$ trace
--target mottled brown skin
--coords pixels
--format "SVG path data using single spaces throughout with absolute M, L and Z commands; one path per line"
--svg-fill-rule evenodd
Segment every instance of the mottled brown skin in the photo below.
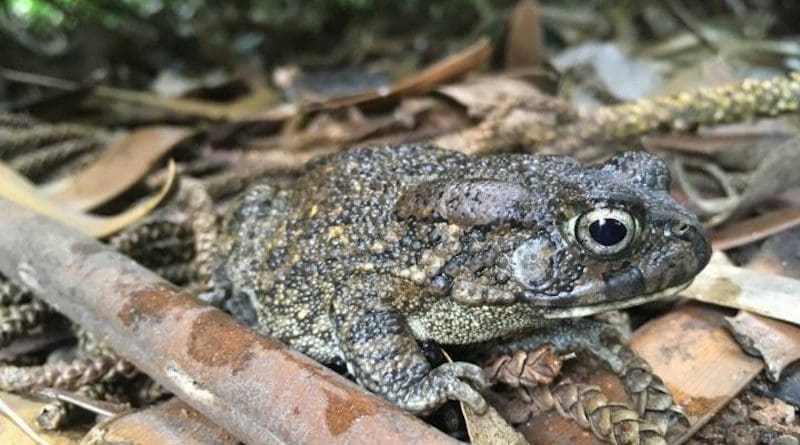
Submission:
M 474 157 L 425 145 L 405 145 L 393 147 L 357 148 L 312 162 L 291 189 L 257 185 L 242 196 L 227 215 L 216 281 L 235 307 L 255 307 L 259 329 L 324 363 L 344 363 L 360 384 L 411 411 L 424 413 L 453 398 L 483 410 L 485 402 L 475 388 L 486 384 L 480 368 L 460 361 L 432 368 L 417 343 L 427 339 L 444 344 L 470 344 L 515 335 L 524 347 L 548 338 L 562 348 L 586 346 L 598 337 L 593 329 L 567 319 L 643 303 L 687 282 L 707 264 L 711 252 L 697 219 L 668 195 L 669 175 L 665 165 L 651 154 L 633 152 L 620 155 L 602 165 L 583 168 L 569 158 L 526 155 Z M 596 209 L 612 209 L 630 216 L 626 248 L 611 254 L 592 250 L 577 237 L 580 216 Z M 598 354 L 614 365 L 610 352 Z

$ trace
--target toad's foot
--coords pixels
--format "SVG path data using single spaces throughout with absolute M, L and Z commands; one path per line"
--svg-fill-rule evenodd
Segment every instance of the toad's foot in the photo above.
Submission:
M 406 388 L 397 396 L 395 403 L 407 410 L 416 413 L 422 414 L 430 412 L 449 400 L 457 400 L 463 402 L 475 411 L 482 414 L 487 408 L 487 403 L 481 394 L 474 389 L 473 385 L 481 389 L 488 385 L 487 379 L 481 368 L 471 363 L 457 362 L 444 364 L 432 370 L 419 381 Z

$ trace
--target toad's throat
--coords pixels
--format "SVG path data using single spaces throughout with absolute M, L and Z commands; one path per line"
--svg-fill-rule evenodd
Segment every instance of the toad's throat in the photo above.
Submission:
M 618 309 L 623 309 L 640 305 L 655 301 L 675 294 L 688 287 L 691 281 L 656 292 L 622 300 L 614 300 L 586 305 L 560 308 L 551 308 L 543 312 L 542 317 L 548 319 L 575 318 L 587 316 Z

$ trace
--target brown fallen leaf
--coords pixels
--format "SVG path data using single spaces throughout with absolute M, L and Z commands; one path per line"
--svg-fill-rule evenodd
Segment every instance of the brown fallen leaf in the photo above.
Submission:
M 757 315 L 741 310 L 735 317 L 725 317 L 726 322 L 739 343 L 749 353 L 762 357 L 767 367 L 767 375 L 771 381 L 777 382 L 784 368 L 800 358 L 800 328 L 793 325 Z
M 750 147 L 758 143 L 771 143 L 775 145 L 785 141 L 789 136 L 782 134 L 767 134 L 754 132 L 752 133 L 728 134 L 705 134 L 701 135 L 689 134 L 673 134 L 645 136 L 642 140 L 643 146 L 649 150 L 659 150 L 698 154 L 712 155 L 732 148 L 737 145 Z
M 399 81 L 386 90 L 376 89 L 353 95 L 337 97 L 318 104 L 310 104 L 306 107 L 307 111 L 330 110 L 340 109 L 357 105 L 364 106 L 393 100 L 401 96 L 423 94 L 441 84 L 458 78 L 476 69 L 485 63 L 491 55 L 492 49 L 488 39 L 482 38 L 477 42 L 461 51 L 442 60 L 405 79 Z
M 723 312 L 712 307 L 696 304 L 685 304 L 675 310 L 647 323 L 637 330 L 631 342 L 631 347 L 652 366 L 654 371 L 671 391 L 675 400 L 684 408 L 690 427 L 671 443 L 682 443 L 706 423 L 764 368 L 761 361 L 753 358 L 743 352 L 724 326 Z
M 800 207 L 791 208 L 771 212 L 748 219 L 738 221 L 712 233 L 711 236 L 713 248 L 717 250 L 726 250 L 761 240 L 777 233 L 791 228 L 800 225 Z
M 0 162 L 0 196 L 19 205 L 26 207 L 94 237 L 101 238 L 112 234 L 132 224 L 148 214 L 160 204 L 170 191 L 175 178 L 175 163 L 170 162 L 168 168 L 169 174 L 160 191 L 121 213 L 111 216 L 95 216 L 79 212 L 43 195 L 36 187 L 25 178 L 9 167 Z
M 179 127 L 156 126 L 138 129 L 127 135 L 107 149 L 91 164 L 76 174 L 42 186 L 40 191 L 51 200 L 67 207 L 79 210 L 90 210 L 106 202 L 122 193 L 144 177 L 152 168 L 161 159 L 181 141 L 193 134 L 192 130 Z
M 535 0 L 521 0 L 512 11 L 506 42 L 505 53 L 505 67 L 509 69 L 538 66 L 544 60 L 543 47 L 543 37 L 539 6 Z

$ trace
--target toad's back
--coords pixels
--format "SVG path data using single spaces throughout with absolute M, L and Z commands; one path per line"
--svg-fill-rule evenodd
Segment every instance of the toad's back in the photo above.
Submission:
M 462 154 L 416 145 L 404 145 L 398 147 L 360 148 L 321 158 L 309 163 L 304 174 L 289 188 L 279 188 L 268 185 L 255 186 L 242 195 L 228 213 L 223 230 L 222 256 L 217 281 L 229 289 L 234 307 L 251 306 L 258 312 L 257 328 L 284 341 L 323 362 L 336 362 L 340 355 L 332 340 L 328 310 L 337 285 L 344 275 L 363 267 L 380 271 L 402 262 L 413 262 L 414 258 L 392 247 L 401 241 L 401 229 L 393 217 L 393 205 L 403 188 L 428 179 L 441 177 L 455 170 L 463 170 L 470 159 Z

